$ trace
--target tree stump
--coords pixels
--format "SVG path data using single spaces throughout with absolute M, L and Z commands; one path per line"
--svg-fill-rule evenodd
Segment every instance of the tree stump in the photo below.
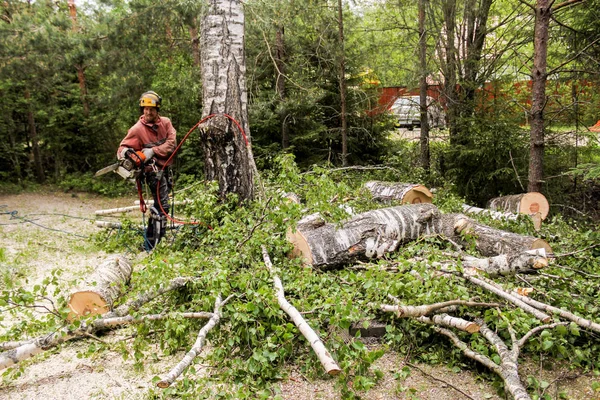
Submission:
M 545 240 L 535 237 L 522 235 L 493 228 L 479 223 L 462 214 L 445 214 L 443 217 L 443 235 L 464 245 L 468 244 L 468 237 L 472 236 L 474 240 L 477 251 L 487 257 L 497 256 L 503 254 L 518 254 L 531 250 L 543 248 L 549 256 L 553 253 L 551 247 Z
M 322 269 L 329 269 L 347 263 L 351 260 L 363 257 L 381 257 L 385 253 L 395 251 L 399 244 L 416 239 L 424 235 L 432 234 L 439 234 L 441 230 L 441 215 L 438 209 L 432 204 L 416 204 L 372 210 L 355 216 L 340 226 L 332 223 L 327 223 L 317 214 L 312 214 L 299 221 L 294 232 L 290 231 L 287 236 L 289 241 L 294 245 L 293 255 L 303 257 L 306 263 L 314 267 Z
M 432 203 L 433 195 L 425 186 L 417 184 L 384 182 L 376 181 L 370 181 L 364 184 L 368 188 L 372 195 L 373 199 L 383 202 L 390 202 L 394 200 L 400 201 L 403 204 L 409 204 Z
M 72 292 L 68 304 L 71 311 L 68 317 L 69 321 L 82 316 L 87 316 L 103 314 L 112 309 L 114 301 L 119 297 L 124 286 L 129 283 L 132 272 L 132 268 L 128 260 L 123 256 L 114 256 L 109 258 L 100 265 L 85 282 L 84 286 Z
M 541 219 L 543 220 L 547 217 L 549 210 L 549 204 L 544 195 L 538 192 L 531 192 L 521 194 L 511 195 L 494 198 L 488 201 L 487 208 L 498 211 L 520 214 L 533 215 L 540 213 Z

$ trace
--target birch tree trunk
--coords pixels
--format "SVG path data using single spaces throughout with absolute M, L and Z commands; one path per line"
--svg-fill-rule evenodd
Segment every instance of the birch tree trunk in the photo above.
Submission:
M 549 204 L 546 198 L 543 194 L 536 192 L 525 193 L 505 196 L 495 198 L 488 200 L 487 208 L 497 211 L 519 214 L 533 215 L 539 213 L 542 220 L 546 218 L 549 212 Z
M 385 203 L 389 203 L 393 201 L 399 201 L 404 204 L 432 203 L 433 195 L 425 186 L 417 184 L 393 182 L 371 181 L 365 182 L 365 187 L 370 191 L 374 200 L 380 201 Z
M 201 67 L 203 86 L 203 117 L 214 114 L 227 114 L 231 119 L 224 116 L 210 119 L 201 131 L 201 140 L 204 148 L 205 164 L 205 175 L 207 180 L 215 180 L 219 182 L 220 194 L 237 193 L 242 200 L 251 200 L 254 196 L 254 174 L 256 170 L 250 144 L 250 135 L 247 108 L 246 72 L 244 46 L 244 26 L 245 20 L 242 2 L 238 0 L 209 0 L 207 12 L 202 21 L 201 42 Z

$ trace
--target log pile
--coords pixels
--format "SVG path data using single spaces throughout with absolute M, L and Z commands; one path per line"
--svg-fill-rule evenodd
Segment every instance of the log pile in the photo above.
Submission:
M 303 258 L 306 265 L 325 270 L 340 266 L 354 260 L 377 257 L 381 258 L 384 254 L 395 251 L 399 245 L 427 235 L 440 235 L 465 246 L 473 239 L 477 251 L 487 257 L 509 255 L 512 263 L 523 253 L 531 250 L 544 249 L 546 255 L 552 254 L 552 249 L 545 240 L 496 229 L 479 223 L 461 214 L 443 214 L 432 204 L 415 204 L 377 209 L 356 215 L 339 226 L 331 223 L 326 223 L 320 215 L 316 214 L 309 215 L 298 222 L 295 231 L 288 232 L 288 239 L 294 246 L 293 255 Z

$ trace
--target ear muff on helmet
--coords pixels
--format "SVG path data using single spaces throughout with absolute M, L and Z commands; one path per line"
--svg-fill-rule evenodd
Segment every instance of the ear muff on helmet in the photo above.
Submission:
M 152 91 L 147 91 L 142 94 L 139 100 L 139 104 L 140 108 L 147 107 L 155 107 L 160 110 L 162 99 L 156 92 Z

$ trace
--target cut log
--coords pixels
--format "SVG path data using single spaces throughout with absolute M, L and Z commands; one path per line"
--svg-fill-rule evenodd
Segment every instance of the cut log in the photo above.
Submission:
M 520 214 L 533 215 L 539 212 L 542 220 L 543 220 L 547 217 L 549 210 L 549 204 L 544 195 L 538 192 L 531 192 L 527 193 L 505 196 L 494 198 L 489 201 L 486 208 L 498 211 Z
M 384 182 L 376 181 L 370 181 L 365 184 L 365 186 L 371 193 L 374 200 L 385 202 L 399 201 L 403 204 L 409 204 L 432 203 L 433 195 L 425 186 L 417 184 Z
M 83 316 L 103 314 L 112 309 L 113 303 L 121 293 L 124 286 L 129 283 L 132 272 L 132 268 L 128 260 L 123 256 L 114 256 L 109 258 L 99 266 L 85 282 L 85 285 L 71 293 L 68 305 L 71 311 L 68 317 L 69 320 Z
M 460 243 L 466 245 L 468 241 L 465 237 L 473 236 L 477 251 L 487 257 L 495 256 L 503 254 L 519 254 L 527 251 L 541 248 L 545 249 L 547 255 L 552 255 L 552 250 L 549 244 L 545 240 L 535 237 L 522 235 L 497 229 L 481 224 L 470 218 L 462 214 L 445 214 L 443 217 L 443 234 L 450 239 Z
M 363 257 L 381 257 L 385 253 L 395 251 L 399 244 L 416 239 L 424 235 L 432 235 L 441 233 L 441 215 L 438 209 L 432 204 L 417 204 L 385 208 L 371 211 L 356 215 L 351 219 L 340 226 L 331 223 L 327 223 L 317 214 L 310 215 L 298 222 L 295 232 L 289 231 L 287 236 L 289 241 L 294 245 L 293 255 L 302 257 L 307 264 L 317 268 L 328 269 L 344 264 L 354 259 Z
M 131 206 L 115 208 L 111 209 L 97 210 L 95 211 L 95 215 L 109 215 L 119 213 L 125 213 L 133 211 L 139 211 L 140 209 L 139 205 L 137 206 Z

